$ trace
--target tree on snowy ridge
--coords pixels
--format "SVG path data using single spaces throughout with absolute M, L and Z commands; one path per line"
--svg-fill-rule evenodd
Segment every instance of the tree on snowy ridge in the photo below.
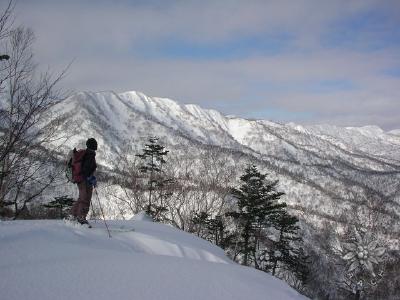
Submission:
M 281 209 L 273 218 L 273 225 L 278 233 L 277 239 L 272 241 L 272 247 L 268 250 L 267 269 L 275 276 L 278 269 L 281 268 L 288 270 L 296 270 L 298 273 L 303 259 L 300 246 L 301 238 L 298 233 L 300 228 L 298 225 L 298 218 L 289 214 L 285 209 Z M 298 275 L 305 276 L 304 271 Z
M 204 212 L 211 216 L 223 215 L 233 204 L 227 199 L 240 168 L 236 167 L 237 161 L 228 156 L 223 149 L 210 147 L 192 149 L 185 147 L 185 141 L 178 145 L 169 145 L 168 149 L 170 152 L 163 158 L 166 162 L 162 167 L 162 178 L 167 179 L 174 179 L 165 181 L 161 189 L 153 183 L 152 202 L 159 202 L 159 196 L 163 196 L 162 200 L 163 204 L 168 210 L 164 216 L 168 218 L 167 222 L 183 230 L 190 232 L 196 232 L 197 225 L 192 222 L 195 215 Z M 114 164 L 115 175 L 113 179 L 113 186 L 106 191 L 116 202 L 121 215 L 136 213 L 142 210 L 146 210 L 149 200 L 149 186 L 147 182 L 150 176 L 150 172 L 140 172 L 146 162 L 133 153 L 143 153 L 141 145 L 149 143 L 140 139 L 126 141 L 125 146 L 120 152 Z
M 225 249 L 231 245 L 231 241 L 234 234 L 228 230 L 227 226 L 228 227 L 225 216 L 219 215 L 213 217 L 204 211 L 199 213 L 195 213 L 192 221 L 195 225 L 194 230 L 195 228 L 194 234 L 195 233 L 200 237 L 208 240 L 223 249 Z
M 260 173 L 256 167 L 253 165 L 247 167 L 244 174 L 240 177 L 242 184 L 239 188 L 232 189 L 232 196 L 237 199 L 237 210 L 229 213 L 235 221 L 237 228 L 241 237 L 238 246 L 243 257 L 242 263 L 245 265 L 250 265 L 250 259 L 256 268 L 260 268 L 259 253 L 260 239 L 263 234 L 263 230 L 267 227 L 272 225 L 273 216 L 286 205 L 276 202 L 284 193 L 276 191 L 277 182 L 266 182 L 266 174 Z
M 256 167 L 254 165 L 246 167 L 244 175 L 240 177 L 242 183 L 240 187 L 232 189 L 232 196 L 237 200 L 237 209 L 226 214 L 232 217 L 236 226 L 236 235 L 232 235 L 232 243 L 229 250 L 235 249 L 235 257 L 237 257 L 237 251 L 243 264 L 268 272 L 277 277 L 284 278 L 291 276 L 291 283 L 298 286 L 306 282 L 309 270 L 307 266 L 308 262 L 308 258 L 302 247 L 302 240 L 299 234 L 298 218 L 288 213 L 286 204 L 279 200 L 284 193 L 277 191 L 276 187 L 278 182 L 267 180 L 266 175 L 259 172 Z
M 7 207 L 12 207 L 15 219 L 25 209 L 27 205 L 43 193 L 55 180 L 58 171 L 54 169 L 55 160 L 55 150 L 51 153 L 48 149 L 49 143 L 59 138 L 57 134 L 63 119 L 50 113 L 50 108 L 61 101 L 62 97 L 55 87 L 62 77 L 64 73 L 54 77 L 50 73 L 36 74 L 36 66 L 33 60 L 32 46 L 34 41 L 34 35 L 31 30 L 23 27 L 13 27 L 11 20 L 13 5 L 11 0 L 0 18 L 0 42 L 1 48 L 0 52 L 7 53 L 8 59 L 0 61 L 0 207 L 0 211 Z
M 148 142 L 142 150 L 143 153 L 135 155 L 143 161 L 139 169 L 141 172 L 149 176 L 147 181 L 148 199 L 148 203 L 145 211 L 154 218 L 153 219 L 160 221 L 164 218 L 167 211 L 166 201 L 172 194 L 171 190 L 167 188 L 175 181 L 171 178 L 166 177 L 163 167 L 165 166 L 166 162 L 165 158 L 169 151 L 163 146 L 158 143 L 158 138 L 154 137 L 150 137 Z
M 170 223 L 177 227 L 190 232 L 196 232 L 199 226 L 193 223 L 196 214 L 207 213 L 210 219 L 223 214 L 231 208 L 231 203 L 228 198 L 234 180 L 236 180 L 236 162 L 229 157 L 223 149 L 210 147 L 190 149 L 182 145 L 169 147 L 168 160 L 164 168 L 167 177 L 176 179 L 172 186 L 173 190 L 173 194 L 166 202 L 170 219 Z

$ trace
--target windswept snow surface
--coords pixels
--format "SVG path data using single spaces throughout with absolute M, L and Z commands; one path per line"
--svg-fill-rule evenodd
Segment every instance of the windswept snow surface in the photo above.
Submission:
M 282 281 L 262 272 L 235 264 L 226 257 L 221 249 L 204 240 L 166 225 L 145 221 L 109 221 L 112 237 L 109 239 L 103 223 L 99 221 L 90 229 L 61 221 L 12 221 L 0 222 L 0 287 L 2 300 L 23 299 L 53 300 L 58 299 L 114 299 L 150 299 L 155 300 L 222 299 L 268 299 L 295 300 L 306 299 Z

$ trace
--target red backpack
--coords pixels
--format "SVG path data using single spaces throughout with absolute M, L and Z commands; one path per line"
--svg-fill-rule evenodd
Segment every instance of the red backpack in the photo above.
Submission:
M 69 181 L 73 182 L 74 183 L 79 183 L 85 180 L 84 179 L 82 172 L 82 164 L 84 156 L 87 150 L 83 149 L 78 150 L 77 151 L 75 147 L 70 153 L 67 160 L 67 166 L 66 175 Z

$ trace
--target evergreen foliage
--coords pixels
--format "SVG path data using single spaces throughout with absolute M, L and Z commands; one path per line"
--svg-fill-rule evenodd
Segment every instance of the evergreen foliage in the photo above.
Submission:
M 305 252 L 304 248 L 300 246 L 298 249 L 294 249 L 294 259 L 290 262 L 289 267 L 290 265 L 290 270 L 292 271 L 298 282 L 299 283 L 293 285 L 296 289 L 301 290 L 300 286 L 308 286 L 310 275 L 311 270 L 310 266 L 311 260 L 309 255 Z M 298 240 L 303 244 L 302 240 Z
M 282 209 L 275 217 L 273 221 L 273 225 L 278 232 L 278 240 L 273 242 L 273 247 L 271 247 L 269 255 L 268 264 L 270 266 L 272 275 L 275 275 L 278 267 L 278 263 L 281 262 L 288 266 L 295 265 L 297 257 L 295 249 L 292 242 L 295 242 L 299 240 L 297 233 L 299 229 L 298 222 L 298 218 L 294 216 L 289 215 L 286 211 Z
M 206 237 L 205 231 L 207 224 L 209 221 L 210 216 L 207 212 L 201 211 L 203 212 L 195 213 L 192 219 L 192 223 L 194 224 L 194 231 L 199 237 L 204 238 Z
M 67 196 L 63 196 L 54 198 L 56 199 L 42 206 L 49 209 L 55 209 L 57 212 L 60 219 L 67 217 L 72 206 L 73 206 L 74 202 L 73 198 L 71 198 Z
M 142 164 L 139 169 L 139 171 L 148 175 L 147 189 L 149 193 L 148 202 L 146 209 L 146 213 L 150 215 L 156 221 L 164 221 L 166 212 L 169 210 L 164 206 L 165 199 L 166 199 L 172 196 L 172 192 L 167 187 L 173 184 L 174 180 L 166 177 L 163 167 L 165 166 L 166 162 L 165 158 L 169 151 L 163 146 L 158 143 L 158 138 L 154 137 L 151 137 L 143 149 L 142 148 L 143 153 L 135 155 L 142 160 Z
M 266 175 L 259 172 L 255 165 L 246 167 L 244 174 L 240 178 L 242 183 L 240 187 L 232 189 L 232 194 L 237 201 L 237 210 L 227 214 L 233 218 L 236 228 L 236 237 L 235 244 L 228 245 L 234 248 L 235 256 L 240 256 L 242 264 L 249 266 L 253 266 L 264 271 L 273 273 L 272 275 L 280 277 L 284 274 L 292 274 L 295 279 L 291 281 L 299 281 L 303 284 L 306 282 L 308 274 L 308 258 L 301 247 L 302 243 L 299 233 L 298 218 L 288 213 L 286 204 L 278 200 L 285 194 L 276 190 L 278 181 L 271 181 L 267 180 Z
M 222 215 L 218 215 L 213 218 L 206 212 L 201 212 L 195 214 L 192 221 L 195 226 L 195 231 L 198 236 L 208 240 L 213 243 L 222 248 L 222 249 L 226 249 L 230 244 L 233 234 L 227 229 L 227 225 Z
M 249 166 L 245 169 L 245 174 L 240 177 L 242 184 L 238 189 L 232 189 L 232 194 L 237 200 L 237 210 L 228 214 L 234 219 L 241 237 L 237 244 L 243 256 L 243 265 L 250 265 L 250 256 L 252 256 L 253 262 L 256 268 L 259 268 L 257 253 L 262 232 L 265 228 L 271 225 L 277 214 L 285 205 L 277 202 L 284 193 L 276 191 L 277 181 L 273 182 L 268 182 L 265 174 L 260 173 L 255 165 Z

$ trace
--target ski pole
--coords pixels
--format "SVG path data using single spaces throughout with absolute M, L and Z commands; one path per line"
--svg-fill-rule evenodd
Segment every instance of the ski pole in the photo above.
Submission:
M 91 219 L 94 219 L 94 221 L 97 225 L 97 221 L 95 217 L 94 205 L 90 204 L 92 205 L 90 205 L 92 214 L 91 217 Z
M 107 223 L 105 219 L 105 217 L 103 209 L 101 205 L 97 191 L 97 190 L 98 189 L 94 188 L 95 193 L 98 201 L 99 205 L 103 218 L 105 225 L 110 239 L 112 237 L 109 230 Z

